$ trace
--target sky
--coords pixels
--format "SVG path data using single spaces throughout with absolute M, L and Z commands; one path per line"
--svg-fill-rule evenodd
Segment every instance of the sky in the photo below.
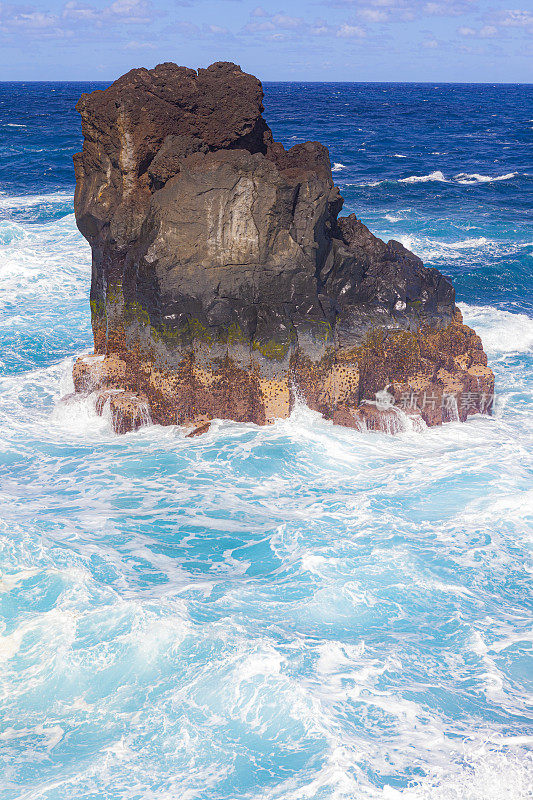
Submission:
M 215 61 L 232 61 L 265 81 L 378 81 L 481 82 L 533 82 L 533 0 L 359 0 L 289 0 L 261 3 L 238 0 L 31 0 L 21 3 L 0 1 L 0 80 L 112 80 L 137 65 L 150 67 L 167 60 L 192 68 L 204 67 Z

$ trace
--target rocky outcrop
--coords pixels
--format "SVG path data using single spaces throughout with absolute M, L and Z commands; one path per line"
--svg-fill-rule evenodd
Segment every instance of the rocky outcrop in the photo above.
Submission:
M 397 242 L 379 240 L 353 215 L 339 219 L 343 201 L 333 182 L 327 148 L 314 141 L 288 149 L 275 142 L 263 116 L 261 83 L 234 64 L 218 63 L 198 72 L 171 64 L 131 71 L 105 90 L 83 95 L 76 106 L 82 117 L 83 151 L 75 156 L 76 184 L 75 209 L 78 226 L 93 248 L 91 307 L 95 354 L 78 360 L 73 371 L 76 392 L 97 392 L 97 409 L 109 408 L 116 431 L 131 430 L 146 422 L 191 425 L 202 431 L 214 417 L 264 424 L 289 414 L 296 395 L 325 416 L 343 425 L 395 430 L 407 414 L 422 417 L 429 425 L 489 409 L 494 384 L 479 337 L 462 323 L 450 282 Z

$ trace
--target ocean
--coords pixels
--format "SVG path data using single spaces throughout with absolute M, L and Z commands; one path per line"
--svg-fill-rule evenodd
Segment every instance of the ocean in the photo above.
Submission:
M 299 404 L 286 421 L 262 428 L 217 420 L 206 435 L 188 440 L 178 428 L 153 426 L 119 437 L 87 400 L 66 404 L 60 398 L 72 391 L 71 370 L 76 355 L 91 350 L 89 306 L 90 250 L 74 224 L 72 154 L 81 147 L 80 123 L 74 106 L 80 94 L 106 84 L 0 83 L 0 799 L 6 800 L 521 800 L 533 794 L 531 543 L 533 438 L 533 234 L 530 217 L 533 195 L 533 85 L 266 84 L 265 115 L 276 137 L 287 146 L 309 139 L 326 143 L 347 213 L 354 212 L 380 237 L 398 239 L 453 280 L 464 319 L 481 335 L 496 381 L 495 416 L 392 436 L 337 428 Z

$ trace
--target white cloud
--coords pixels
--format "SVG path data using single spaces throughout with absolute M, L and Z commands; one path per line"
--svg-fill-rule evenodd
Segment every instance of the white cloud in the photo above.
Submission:
M 252 11 L 249 20 L 242 30 L 243 34 L 265 34 L 265 38 L 277 40 L 298 37 L 323 37 L 330 36 L 342 39 L 361 38 L 372 35 L 366 28 L 366 23 L 378 25 L 400 21 L 405 22 L 419 18 L 421 13 L 432 14 L 459 13 L 458 8 L 464 8 L 475 0 L 329 0 L 328 4 L 337 7 L 356 6 L 352 19 L 336 24 L 321 19 L 309 20 L 282 12 L 267 11 L 263 6 L 259 6 Z
M 208 25 L 207 28 L 208 32 L 218 35 L 227 35 L 229 32 L 227 28 L 221 26 L 215 25 Z
M 15 30 L 24 31 L 29 35 L 51 38 L 70 38 L 78 33 L 81 26 L 90 26 L 95 29 L 103 29 L 116 30 L 117 26 L 123 27 L 128 24 L 149 24 L 155 15 L 148 0 L 114 0 L 110 5 L 100 8 L 75 0 L 67 0 L 61 11 L 56 14 L 33 7 L 18 8 L 11 6 L 3 6 L 0 2 L 0 30 L 8 33 Z
M 424 16 L 435 16 L 450 17 L 462 15 L 474 9 L 478 0 L 325 0 L 333 7 L 341 8 L 352 7 L 359 18 L 374 22 L 384 22 L 411 21 Z M 381 9 L 385 13 L 382 15 L 378 14 Z
M 368 21 L 373 22 L 377 22 L 384 21 L 388 19 L 388 13 L 382 10 L 374 8 L 361 8 L 358 12 L 358 16 Z
M 63 19 L 84 20 L 95 20 L 98 16 L 95 8 L 80 6 L 73 0 L 65 4 L 62 15 Z
M 108 8 L 103 11 L 104 17 L 116 17 L 127 23 L 147 23 L 151 21 L 148 4 L 145 0 L 115 0 Z
M 472 37 L 485 39 L 495 37 L 498 33 L 498 27 L 491 25 L 485 25 L 478 29 L 466 26 L 462 26 L 458 28 L 459 35 L 463 37 Z
M 87 5 L 81 5 L 75 0 L 69 0 L 64 7 L 62 15 L 63 19 L 94 21 L 97 25 L 108 24 L 112 21 L 133 24 L 146 24 L 150 22 L 153 16 L 149 3 L 145 0 L 116 0 L 108 6 L 100 9 Z
M 275 26 L 270 20 L 266 19 L 260 22 L 251 22 L 246 25 L 244 30 L 248 32 L 256 32 L 275 31 Z
M 292 28 L 296 28 L 302 25 L 304 21 L 300 18 L 294 17 L 282 14 L 275 14 L 272 18 L 272 22 L 274 25 L 276 27 L 288 29 Z
M 470 11 L 473 5 L 472 0 L 429 0 L 429 2 L 425 2 L 421 8 L 422 13 L 432 16 L 452 17 L 461 15 Z
M 523 27 L 528 28 L 533 26 L 533 15 L 530 11 L 521 9 L 507 9 L 502 12 L 502 19 L 499 21 L 501 25 L 509 27 Z
M 51 38 L 55 37 L 60 38 L 71 36 L 73 32 L 63 30 L 57 15 L 33 8 L 18 8 L 11 6 L 3 6 L 0 3 L 0 32 L 11 32 L 16 31 L 21 32 L 41 38 Z
M 178 22 L 174 27 L 178 29 L 182 33 L 189 36 L 196 36 L 200 35 L 200 28 L 192 23 L 188 22 Z
M 155 44 L 151 42 L 143 42 L 132 40 L 125 44 L 123 49 L 128 50 L 134 50 L 147 49 L 152 50 L 156 48 Z
M 358 26 L 345 23 L 339 27 L 335 35 L 340 38 L 361 38 L 365 37 L 366 33 L 364 29 Z
M 324 36 L 332 33 L 332 27 L 322 20 L 320 20 L 311 24 L 309 28 L 309 33 L 314 36 Z
M 287 32 L 290 32 L 303 34 L 308 32 L 310 26 L 300 17 L 295 17 L 281 12 L 273 13 L 268 13 L 262 7 L 258 7 L 252 13 L 250 21 L 245 25 L 243 29 L 245 33 L 267 33 L 270 40 L 281 40 L 287 38 Z
M 44 29 L 53 27 L 57 25 L 57 16 L 38 11 L 34 11 L 29 13 L 19 13 L 11 18 L 11 24 L 27 28 L 40 29 Z

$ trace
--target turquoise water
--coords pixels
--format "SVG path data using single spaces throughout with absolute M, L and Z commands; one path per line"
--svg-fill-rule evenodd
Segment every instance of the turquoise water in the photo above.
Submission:
M 85 85 L 0 85 L 0 494 L 0 799 L 5 800 L 341 800 L 497 800 L 532 796 L 531 538 L 533 417 L 531 272 L 533 241 L 530 219 L 532 176 L 527 159 L 533 114 L 531 87 L 453 87 L 365 85 L 268 85 L 266 105 L 273 132 L 287 144 L 316 137 L 327 143 L 346 202 L 377 234 L 400 239 L 454 280 L 465 319 L 481 334 L 497 381 L 496 416 L 395 436 L 341 430 L 299 405 L 290 419 L 266 428 L 217 421 L 207 435 L 189 441 L 179 429 L 152 427 L 117 438 L 89 400 L 66 404 L 73 358 L 90 348 L 88 301 L 91 253 L 73 223 L 71 154 L 81 141 L 73 104 Z

